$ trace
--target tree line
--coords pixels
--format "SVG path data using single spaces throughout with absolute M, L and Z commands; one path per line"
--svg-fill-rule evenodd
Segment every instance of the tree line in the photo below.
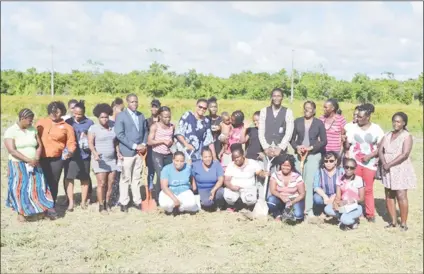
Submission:
M 54 73 L 54 88 L 55 94 L 68 95 L 89 95 L 105 93 L 116 95 L 130 93 L 143 94 L 150 97 L 161 97 L 195 99 L 203 97 L 207 98 L 214 96 L 220 99 L 244 99 L 261 100 L 269 98 L 269 92 L 274 88 L 281 87 L 288 97 L 291 91 L 291 76 L 284 68 L 275 73 L 254 73 L 249 71 L 233 74 L 227 78 L 218 77 L 211 74 L 205 75 L 193 69 L 181 74 L 169 70 L 169 66 L 155 62 L 151 64 L 148 70 L 139 70 L 124 74 L 100 69 L 101 63 L 89 60 L 88 62 L 91 68 L 84 71 L 74 70 L 70 73 Z M 321 100 L 332 97 L 345 102 L 356 102 L 387 103 L 396 102 L 404 104 L 411 104 L 415 99 L 423 104 L 423 72 L 417 78 L 404 81 L 395 80 L 393 73 L 384 72 L 380 78 L 372 79 L 365 74 L 359 73 L 355 74 L 351 81 L 339 80 L 325 72 L 302 72 L 294 71 L 294 98 L 299 99 L 306 99 Z M 2 70 L 0 91 L 4 94 L 13 95 L 39 95 L 50 94 L 51 78 L 50 72 L 39 72 L 33 67 L 24 72 L 13 70 Z

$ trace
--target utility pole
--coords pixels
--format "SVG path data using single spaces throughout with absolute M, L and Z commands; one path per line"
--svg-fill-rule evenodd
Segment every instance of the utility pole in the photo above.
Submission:
M 294 85 L 294 49 L 292 49 L 292 62 L 291 83 L 291 95 L 290 100 L 291 104 L 293 103 L 293 99 L 294 89 L 293 91 Z
M 51 96 L 54 97 L 54 68 L 53 64 L 54 66 L 53 59 L 53 45 L 51 45 Z

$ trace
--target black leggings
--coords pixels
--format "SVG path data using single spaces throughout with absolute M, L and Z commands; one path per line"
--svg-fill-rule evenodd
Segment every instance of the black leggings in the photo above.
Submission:
M 53 158 L 44 158 L 40 159 L 40 163 L 47 183 L 49 187 L 55 204 L 56 204 L 56 201 L 58 193 L 58 186 L 63 167 L 63 161 L 60 157 L 57 157 Z
M 159 192 L 161 191 L 160 180 L 160 174 L 163 167 L 167 165 L 172 163 L 172 154 L 165 155 L 152 151 L 153 164 L 156 175 L 156 184 L 154 184 L 154 190 L 155 194 L 154 196 L 155 200 L 158 200 Z

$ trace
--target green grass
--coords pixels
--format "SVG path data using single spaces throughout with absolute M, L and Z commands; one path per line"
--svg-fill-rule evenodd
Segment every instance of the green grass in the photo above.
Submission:
M 393 104 L 383 104 L 374 106 L 376 110 L 372 117 L 373 122 L 377 123 L 386 131 L 391 129 L 391 116 L 398 111 L 403 111 L 409 115 L 409 130 L 413 132 L 423 132 L 423 108 L 417 102 L 411 105 Z M 30 108 L 39 116 L 46 116 L 46 106 L 53 100 L 50 96 L 13 96 L 1 95 L 1 113 L 3 121 L 9 121 L 14 119 L 22 108 Z M 254 112 L 268 105 L 269 101 L 241 100 L 219 100 L 219 112 L 226 111 L 231 112 L 238 109 L 242 110 L 249 121 Z M 173 99 L 165 98 L 161 100 L 163 105 L 169 106 L 172 111 L 172 120 L 177 121 L 185 111 L 194 109 L 195 104 L 195 100 Z M 87 111 L 87 115 L 91 117 L 93 107 L 99 103 L 111 103 L 115 97 L 107 94 L 92 96 L 86 96 L 78 98 L 86 100 Z M 303 108 L 303 101 L 295 100 L 291 106 L 289 102 L 286 98 L 283 105 L 291 107 L 296 117 L 302 116 Z M 148 115 L 150 112 L 150 103 L 151 99 L 141 95 L 139 97 L 139 110 Z M 352 115 L 355 104 L 347 103 L 341 103 L 340 106 L 347 121 L 351 120 Z M 66 103 L 71 98 L 68 96 L 55 96 L 54 100 L 60 100 Z M 322 114 L 322 110 L 323 102 L 316 102 L 318 107 L 317 111 L 317 115 Z M 121 97 L 125 98 L 125 94 Z

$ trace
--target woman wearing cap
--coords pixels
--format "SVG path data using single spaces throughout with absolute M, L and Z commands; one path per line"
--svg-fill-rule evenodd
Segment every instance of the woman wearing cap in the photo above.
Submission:
M 53 199 L 49 188 L 46 184 L 44 175 L 39 163 L 39 161 L 42 151 L 42 145 L 36 130 L 32 125 L 34 114 L 30 109 L 22 109 L 18 115 L 18 122 L 13 125 L 6 130 L 4 136 L 4 144 L 9 154 L 8 169 L 8 191 L 6 205 L 14 210 L 18 215 L 18 221 L 25 221 L 26 217 L 42 213 L 54 207 Z
M 148 188 L 151 193 L 153 189 L 155 184 L 154 185 L 155 166 L 153 156 L 153 149 L 152 151 L 153 146 L 148 143 L 147 144 L 147 153 L 146 158 L 147 164 L 146 162 L 147 168 L 147 178 Z M 147 121 L 148 137 L 150 133 L 154 124 L 156 124 L 159 120 L 161 104 L 159 100 L 155 99 L 154 98 L 151 102 L 151 117 L 148 118 Z M 158 192 L 154 195 L 156 196 L 155 200 L 157 200 L 157 198 Z M 151 201 L 147 201 L 147 203 L 153 203 L 152 199 Z M 158 189 L 155 191 L 160 190 L 160 186 L 158 185 Z M 149 206 L 154 208 L 154 205 Z M 149 195 L 150 198 L 153 195 Z
M 66 121 L 74 130 L 77 143 L 77 149 L 71 158 L 65 162 L 64 169 L 64 175 L 69 203 L 68 208 L 68 212 L 72 212 L 74 207 L 74 180 L 77 179 L 81 182 L 81 209 L 87 209 L 88 188 L 90 179 L 90 172 L 91 152 L 88 143 L 88 130 L 94 123 L 93 121 L 85 116 L 85 106 L 84 101 L 79 101 L 74 107 L 74 117 Z
M 211 128 L 211 122 L 205 115 L 208 108 L 208 102 L 204 99 L 199 99 L 196 104 L 196 112 L 188 111 L 183 114 L 179 122 L 179 126 L 175 134 L 178 141 L 177 144 L 177 150 L 186 154 L 186 160 L 191 159 L 193 162 L 201 159 L 201 151 L 203 147 L 207 146 L 211 149 L 213 157 L 216 161 L 216 155 Z

